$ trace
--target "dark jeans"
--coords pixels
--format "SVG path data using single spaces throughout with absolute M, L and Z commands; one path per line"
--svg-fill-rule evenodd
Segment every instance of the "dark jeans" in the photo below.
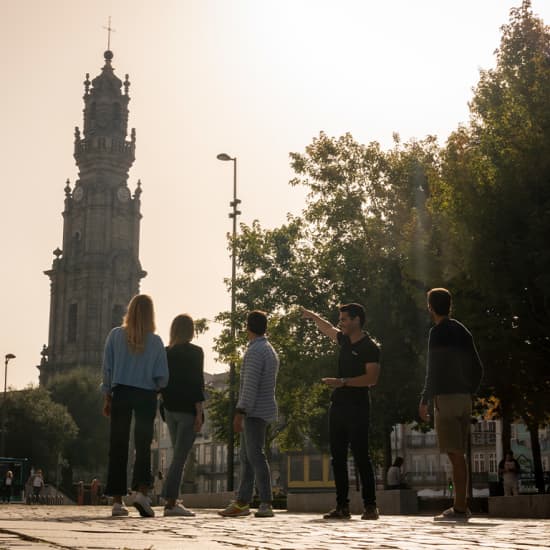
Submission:
M 362 496 L 365 506 L 376 504 L 376 485 L 374 472 L 369 452 L 369 413 L 370 409 L 369 402 L 365 400 L 361 402 L 332 403 L 329 412 L 329 430 L 330 446 L 338 506 L 347 506 L 349 502 L 348 496 L 349 486 L 348 468 L 347 463 L 348 453 L 350 446 L 355 462 L 356 468 L 360 478 L 362 489 Z
M 5 485 L 3 491 L 3 502 L 6 502 L 7 500 L 8 504 L 11 500 L 12 492 L 12 486 L 10 485 Z
M 136 490 L 141 485 L 149 487 L 152 481 L 151 470 L 151 457 L 150 450 L 157 404 L 156 392 L 123 385 L 114 387 L 111 407 L 110 426 L 110 445 L 107 484 L 104 494 L 112 496 L 119 496 L 127 494 L 127 472 L 128 450 L 132 413 L 135 419 L 134 430 L 135 459 L 133 471 L 132 489 Z

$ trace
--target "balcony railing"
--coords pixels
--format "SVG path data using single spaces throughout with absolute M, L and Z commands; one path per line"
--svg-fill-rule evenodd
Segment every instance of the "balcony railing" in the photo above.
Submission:
M 496 443 L 496 433 L 492 432 L 472 432 L 472 445 L 481 446 L 494 446 Z
M 426 434 L 410 435 L 406 436 L 406 442 L 408 447 L 413 448 L 431 448 L 437 446 L 437 441 L 436 434 L 428 433 L 430 434 Z

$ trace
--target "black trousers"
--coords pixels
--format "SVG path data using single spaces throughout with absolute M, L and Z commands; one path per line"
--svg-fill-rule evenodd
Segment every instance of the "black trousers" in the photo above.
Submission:
M 329 434 L 330 446 L 336 491 L 337 506 L 348 506 L 349 479 L 347 462 L 349 449 L 351 449 L 362 486 L 362 496 L 365 506 L 376 504 L 376 485 L 374 471 L 369 452 L 369 420 L 370 406 L 368 400 L 362 400 L 358 402 L 332 403 L 329 412 Z
M 105 495 L 116 496 L 127 494 L 127 474 L 128 452 L 131 422 L 133 414 L 135 419 L 134 430 L 135 459 L 133 470 L 132 489 L 136 490 L 141 484 L 148 487 L 152 484 L 151 467 L 151 447 L 157 403 L 156 392 L 123 385 L 114 387 L 112 400 L 110 422 L 110 444 L 107 482 L 105 491 Z

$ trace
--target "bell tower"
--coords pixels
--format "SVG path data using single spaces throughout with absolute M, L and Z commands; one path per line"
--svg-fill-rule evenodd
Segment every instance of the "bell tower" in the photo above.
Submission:
M 127 74 L 123 83 L 115 74 L 112 65 L 113 53 L 108 49 L 104 54 L 104 65 L 100 74 L 90 82 L 88 73 L 84 82 L 84 117 L 82 133 L 77 126 L 74 133 L 74 157 L 80 173 L 73 188 L 66 181 L 63 217 L 63 245 L 55 250 L 52 268 L 44 272 L 50 278 L 51 292 L 48 345 L 43 349 L 40 369 L 40 384 L 46 384 L 52 375 L 78 366 L 101 367 L 105 337 L 111 328 L 120 324 L 127 304 L 133 295 L 138 294 L 140 281 L 146 274 L 139 261 L 139 245 L 141 184 L 139 179 L 133 194 L 128 186 L 128 172 L 135 159 L 136 132 L 132 127 L 128 141 L 128 110 L 130 81 Z

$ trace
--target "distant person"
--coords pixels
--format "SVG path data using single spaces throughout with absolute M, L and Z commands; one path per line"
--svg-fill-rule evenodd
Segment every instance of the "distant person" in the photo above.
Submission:
M 91 483 L 90 486 L 90 496 L 91 504 L 94 505 L 98 505 L 99 503 L 99 499 L 100 483 L 98 479 L 94 478 Z
M 483 368 L 471 334 L 464 325 L 450 317 L 452 302 L 451 294 L 447 289 L 435 288 L 427 293 L 428 309 L 435 325 L 429 332 L 427 371 L 419 409 L 419 416 L 424 422 L 430 418 L 428 404 L 433 401 L 435 426 L 440 452 L 447 453 L 453 469 L 454 501 L 453 506 L 434 518 L 435 521 L 468 521 L 471 514 L 467 506 L 467 464 L 465 456 L 470 435 L 472 400 L 480 384 Z
M 31 482 L 33 493 L 33 500 L 38 502 L 40 498 L 40 494 L 44 486 L 44 482 L 43 473 L 41 469 L 37 469 L 32 478 Z
M 164 516 L 195 516 L 193 512 L 181 504 L 176 503 L 179 494 L 184 467 L 197 433 L 201 431 L 203 423 L 204 381 L 204 354 L 202 348 L 191 343 L 195 333 L 194 320 L 186 313 L 176 316 L 171 324 L 169 345 L 166 350 L 169 370 L 169 383 L 162 391 L 165 420 L 168 428 L 173 449 L 173 457 L 163 486 L 162 495 L 166 500 Z
M 4 481 L 3 494 L 3 503 L 10 503 L 13 489 L 13 472 L 10 470 L 8 470 L 5 475 Z
M 274 517 L 272 506 L 273 496 L 270 469 L 265 452 L 267 425 L 276 420 L 278 412 L 275 394 L 279 362 L 278 356 L 265 335 L 267 328 L 267 315 L 260 311 L 253 311 L 248 314 L 247 321 L 248 347 L 243 359 L 240 375 L 239 397 L 235 411 L 233 427 L 236 433 L 240 433 L 240 457 L 241 465 L 239 486 L 236 500 L 232 502 L 223 510 L 219 512 L 221 516 L 232 517 L 250 515 L 250 506 L 253 496 L 254 485 L 256 484 L 259 495 L 260 503 L 255 517 Z
M 153 517 L 154 513 L 147 495 L 152 482 L 151 473 L 151 444 L 157 407 L 157 391 L 168 383 L 168 368 L 164 346 L 160 337 L 155 334 L 154 306 L 150 297 L 146 295 L 135 295 L 130 302 L 122 326 L 112 329 L 106 340 L 103 364 L 103 371 L 104 415 L 110 418 L 110 444 L 107 482 L 104 493 L 113 497 L 112 516 L 128 516 L 128 510 L 122 505 L 122 496 L 127 494 L 127 471 L 129 438 L 132 415 L 135 419 L 134 432 L 135 455 L 132 488 L 135 492 L 127 501 L 133 504 L 143 517 Z
M 520 467 L 519 462 L 515 459 L 512 451 L 511 450 L 506 453 L 504 458 L 499 462 L 498 469 L 499 476 L 502 480 L 504 493 L 504 496 L 517 496 L 519 493 L 519 483 Z
M 401 489 L 408 488 L 404 482 L 404 477 L 401 470 L 403 463 L 403 457 L 397 457 L 392 465 L 388 470 L 387 475 L 387 489 L 390 490 Z
M 364 509 L 361 520 L 378 520 L 379 513 L 376 503 L 376 481 L 369 450 L 370 395 L 369 388 L 377 383 L 380 371 L 380 351 L 378 346 L 364 329 L 365 319 L 365 311 L 362 305 L 353 303 L 340 306 L 338 329 L 312 311 L 302 308 L 302 318 L 313 320 L 319 331 L 340 346 L 338 361 L 338 378 L 322 378 L 325 384 L 333 388 L 329 413 L 329 431 L 330 449 L 336 489 L 336 507 L 324 515 L 325 519 L 350 519 L 349 500 L 348 454 L 350 447 L 361 480 Z

